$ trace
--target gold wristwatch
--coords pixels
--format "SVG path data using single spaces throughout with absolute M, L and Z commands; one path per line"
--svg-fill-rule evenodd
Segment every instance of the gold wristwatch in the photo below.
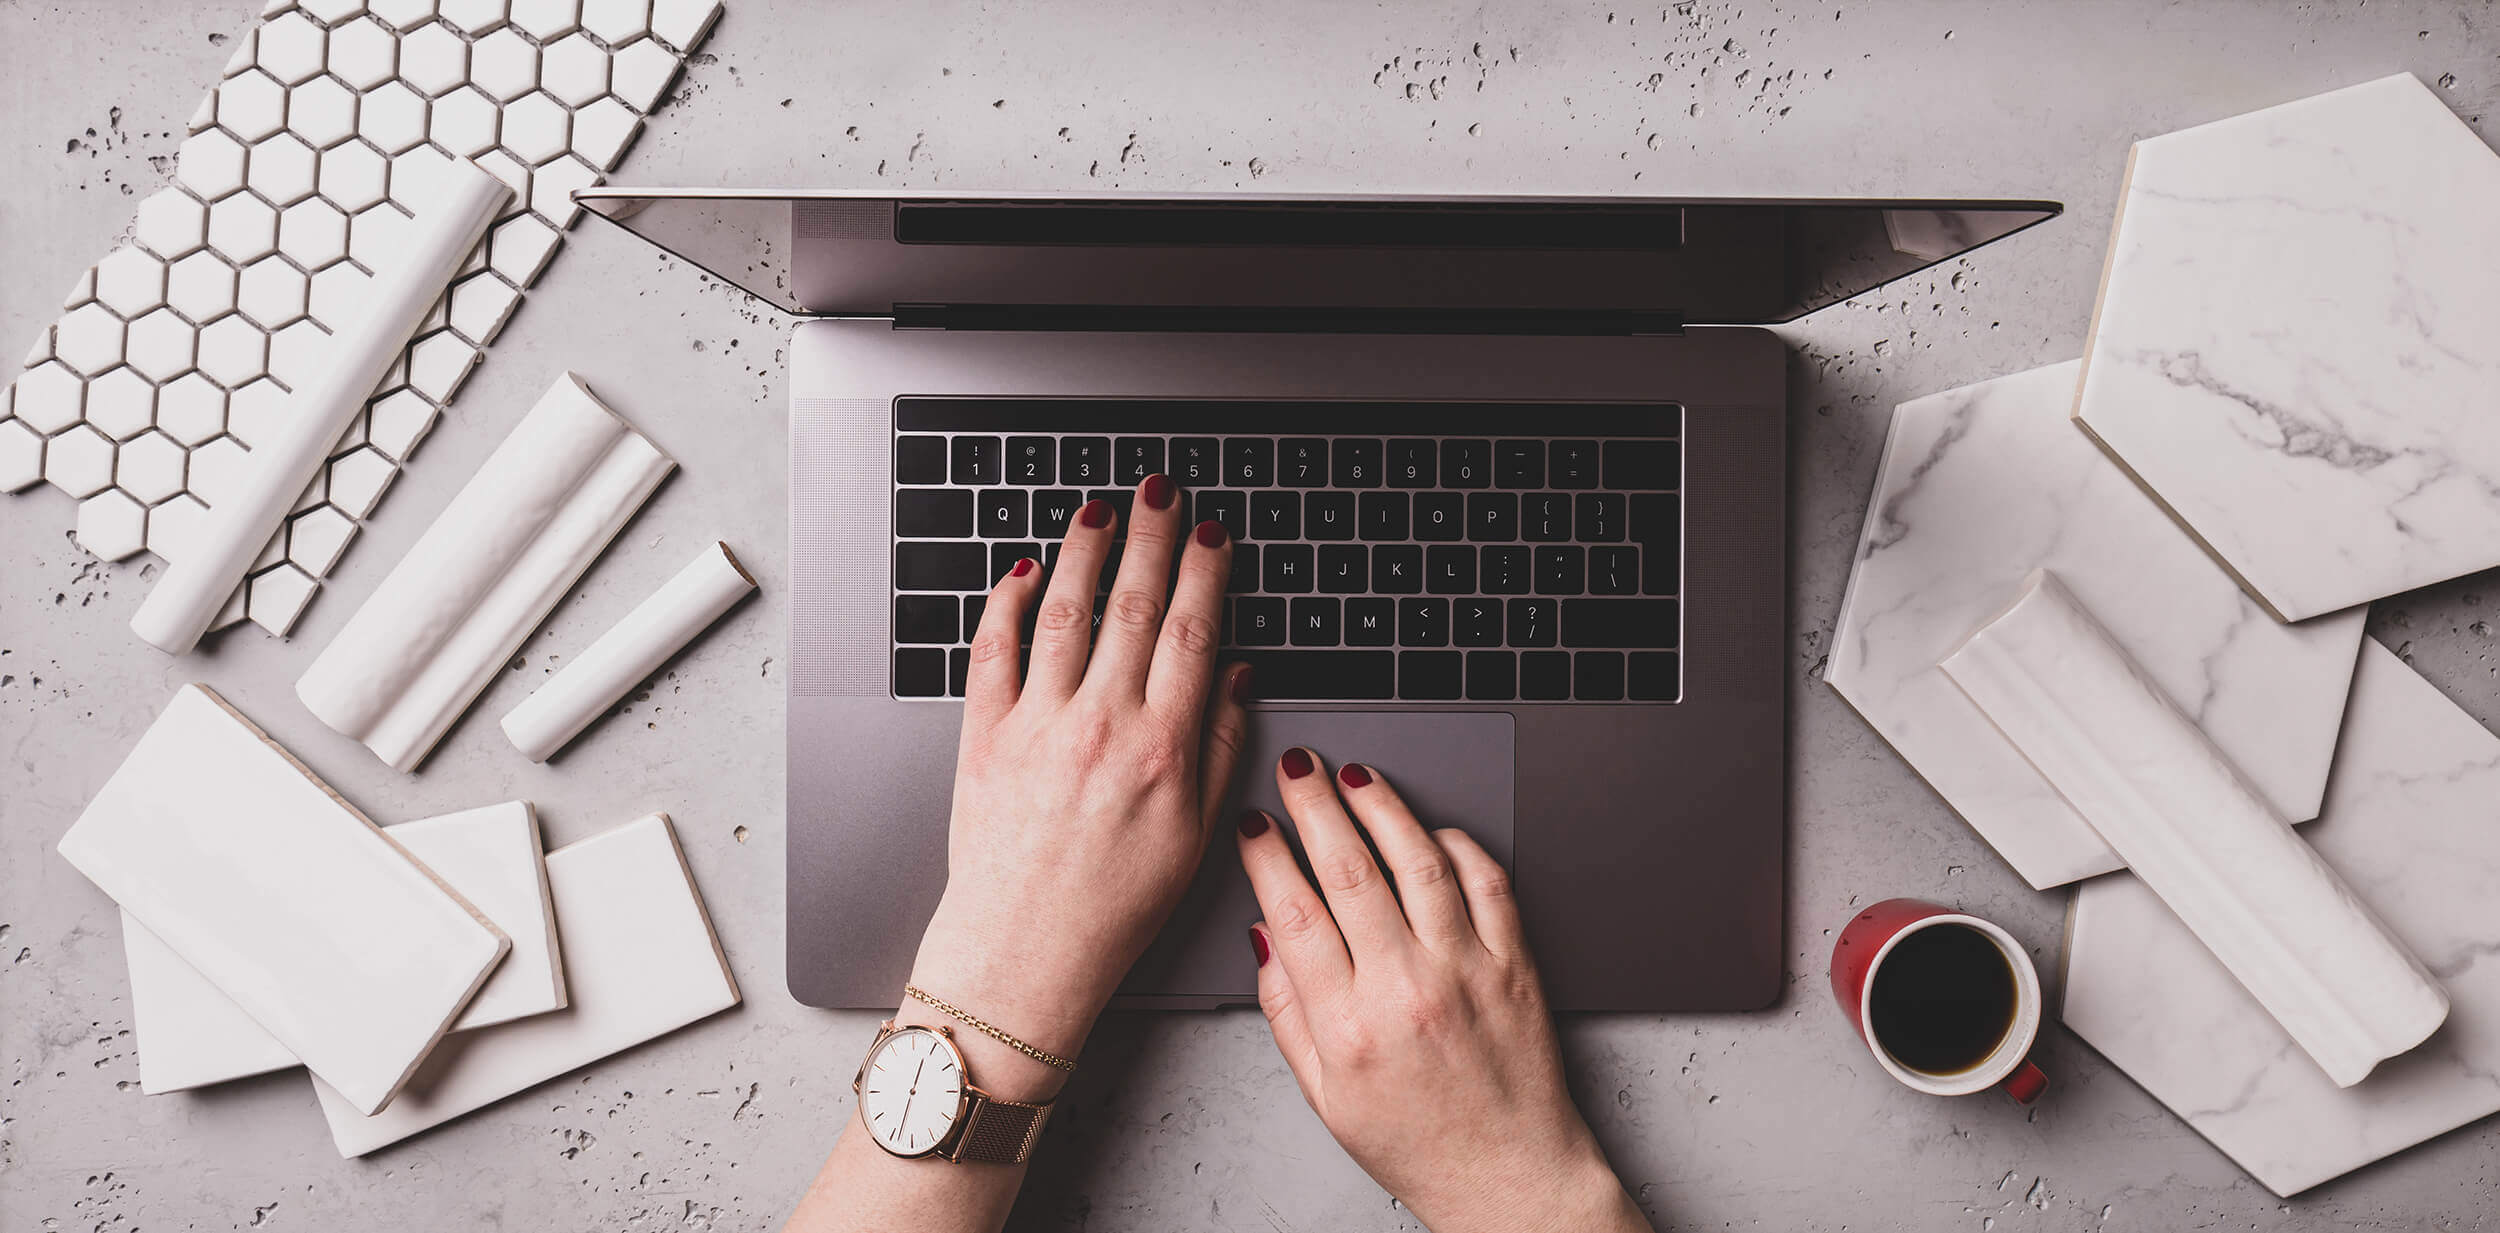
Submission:
M 1052 1106 L 999 1100 L 971 1086 L 963 1058 L 947 1026 L 901 1025 L 890 1019 L 883 1024 L 853 1082 L 862 1124 L 882 1149 L 901 1158 L 937 1156 L 953 1162 L 1020 1164 L 1028 1161 Z

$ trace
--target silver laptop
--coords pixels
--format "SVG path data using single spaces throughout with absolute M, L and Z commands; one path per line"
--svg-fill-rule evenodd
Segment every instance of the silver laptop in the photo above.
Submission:
M 1223 654 L 1256 664 L 1253 736 L 1233 805 L 1279 809 L 1265 764 L 1293 744 L 1381 767 L 1430 824 L 1465 827 L 1509 866 L 1554 1006 L 1568 1010 L 1736 1010 L 1770 1005 L 1783 987 L 1786 348 L 1766 329 L 2054 216 L 2050 202 L 1360 197 L 986 196 L 605 188 L 579 194 L 593 212 L 791 313 L 787 984 L 803 1003 L 890 1008 L 944 883 L 946 826 L 969 636 L 990 583 L 1019 557 L 1048 557 L 1076 507 L 1164 472 L 1238 540 Z M 1246 926 L 1258 917 L 1231 843 L 1216 842 L 1187 900 L 1122 990 L 1125 1006 L 1206 1008 L 1256 1000 Z

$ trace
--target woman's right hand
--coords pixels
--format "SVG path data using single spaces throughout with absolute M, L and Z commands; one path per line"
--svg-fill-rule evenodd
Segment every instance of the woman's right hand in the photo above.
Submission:
M 1314 1110 L 1355 1161 L 1437 1233 L 1530 1229 L 1647 1230 L 1648 1223 L 1623 1189 L 1566 1090 L 1553 1026 L 1521 930 L 1507 874 L 1472 838 L 1453 828 L 1428 833 L 1376 771 L 1351 763 L 1333 780 L 1315 754 L 1296 747 L 1281 758 L 1274 774 L 1319 885 L 1315 890 L 1273 819 L 1256 811 L 1239 820 L 1241 854 L 1266 919 L 1252 929 L 1260 998 L 1280 1051 Z

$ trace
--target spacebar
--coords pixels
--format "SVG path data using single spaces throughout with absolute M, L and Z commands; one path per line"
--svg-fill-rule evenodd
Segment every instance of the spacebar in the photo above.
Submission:
M 1254 673 L 1249 685 L 1252 698 L 1262 700 L 1391 699 L 1394 695 L 1394 653 L 1386 650 L 1341 651 L 1308 649 L 1279 651 L 1227 651 L 1224 658 L 1250 664 Z

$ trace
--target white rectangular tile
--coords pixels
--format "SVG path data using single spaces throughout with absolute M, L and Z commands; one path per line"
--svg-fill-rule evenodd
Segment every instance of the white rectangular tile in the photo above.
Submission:
M 740 994 L 666 815 L 654 814 L 548 854 L 546 865 L 564 950 L 570 1005 L 563 1010 L 449 1038 L 388 1110 L 366 1118 L 319 1080 L 314 1083 L 337 1146 L 344 1157 L 365 1154 L 738 1004 Z
M 503 934 L 216 694 L 197 684 L 182 687 L 58 844 L 63 856 L 361 1110 L 384 1107 L 467 1004 L 510 945 Z

